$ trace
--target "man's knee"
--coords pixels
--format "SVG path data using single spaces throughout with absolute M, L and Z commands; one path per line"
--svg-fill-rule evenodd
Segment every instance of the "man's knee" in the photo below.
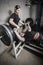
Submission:
M 38 31 L 34 36 L 34 39 L 37 40 L 38 40 L 40 35 Z

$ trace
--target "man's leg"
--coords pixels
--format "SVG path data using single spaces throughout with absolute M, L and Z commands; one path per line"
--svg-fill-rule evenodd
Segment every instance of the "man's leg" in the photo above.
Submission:
M 34 40 L 38 40 L 40 36 L 39 32 L 37 32 L 36 34 L 35 32 L 34 39 Z

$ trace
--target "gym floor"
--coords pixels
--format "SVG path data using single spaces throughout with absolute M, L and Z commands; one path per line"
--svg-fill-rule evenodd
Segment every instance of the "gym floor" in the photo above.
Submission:
M 28 50 L 24 48 L 16 60 L 15 58 L 11 53 L 10 51 L 9 53 L 7 47 L 3 45 L 1 41 L 0 42 L 0 65 L 43 65 L 43 58 L 40 57 L 35 55 L 35 54 L 32 53 Z M 12 50 L 12 52 L 13 52 L 13 51 Z

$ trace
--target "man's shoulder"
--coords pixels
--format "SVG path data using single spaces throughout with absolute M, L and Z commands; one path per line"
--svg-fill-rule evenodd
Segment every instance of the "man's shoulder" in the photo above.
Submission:
M 15 13 L 12 13 L 10 17 L 10 18 L 14 18 L 16 16 Z
M 11 16 L 16 14 L 14 13 L 13 12 Z
M 16 13 L 12 13 L 11 18 L 12 16 L 16 17 L 17 16 Z

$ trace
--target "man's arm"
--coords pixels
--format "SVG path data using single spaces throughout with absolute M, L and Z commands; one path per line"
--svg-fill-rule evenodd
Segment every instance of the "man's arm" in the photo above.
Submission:
M 28 29 L 26 25 L 24 30 L 23 28 L 23 32 L 25 33 Z
M 25 32 L 28 30 L 30 32 L 31 32 L 31 28 L 29 24 L 27 23 L 25 23 L 25 29 L 22 31 Z
M 32 30 L 30 25 L 28 23 L 28 31 L 31 32 Z
M 15 23 L 14 24 L 13 19 L 12 17 L 9 21 L 10 24 L 18 28 L 20 27 Z
M 15 30 L 14 29 L 15 34 L 16 34 L 18 39 L 23 42 L 25 41 L 25 38 L 20 36 L 19 33 Z
M 19 20 L 20 23 L 24 25 L 23 21 L 21 20 Z

